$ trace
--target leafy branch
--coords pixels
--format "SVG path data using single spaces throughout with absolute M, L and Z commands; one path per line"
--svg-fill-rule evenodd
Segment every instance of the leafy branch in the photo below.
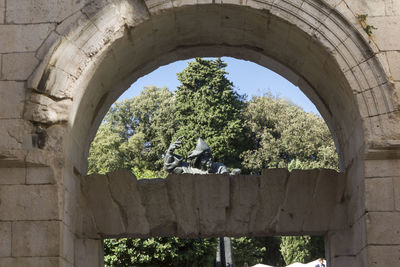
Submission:
M 358 14 L 357 17 L 358 22 L 359 22 L 363 29 L 367 34 L 368 36 L 372 36 L 372 30 L 376 30 L 377 28 L 372 25 L 367 24 L 367 20 L 368 14 Z

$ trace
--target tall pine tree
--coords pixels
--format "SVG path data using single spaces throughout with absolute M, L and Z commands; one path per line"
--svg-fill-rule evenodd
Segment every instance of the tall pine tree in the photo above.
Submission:
M 183 140 L 184 145 L 178 152 L 185 156 L 195 147 L 196 141 L 199 135 L 209 144 L 215 161 L 219 161 L 230 167 L 239 167 L 240 163 L 239 154 L 245 150 L 244 144 L 245 134 L 241 112 L 245 105 L 243 97 L 234 91 L 233 85 L 226 76 L 227 72 L 225 70 L 226 65 L 221 59 L 211 60 L 196 58 L 194 61 L 189 63 L 187 68 L 178 74 L 178 79 L 181 83 L 176 92 L 175 114 L 178 125 L 178 129 L 174 137 L 185 136 Z

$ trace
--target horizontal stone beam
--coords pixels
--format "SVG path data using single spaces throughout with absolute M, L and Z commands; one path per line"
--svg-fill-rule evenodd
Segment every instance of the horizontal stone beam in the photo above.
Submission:
M 93 218 L 97 233 L 103 237 L 138 237 L 161 236 L 196 237 L 239 236 L 261 236 L 303 234 L 323 234 L 331 229 L 336 229 L 342 225 L 331 225 L 345 222 L 338 210 L 343 210 L 344 175 L 335 171 L 323 169 L 309 170 L 296 170 L 289 172 L 285 169 L 266 169 L 259 175 L 238 175 L 234 176 L 224 175 L 170 175 L 165 179 L 149 179 L 139 180 L 126 169 L 104 175 L 93 174 L 85 177 L 82 187 L 83 193 Z

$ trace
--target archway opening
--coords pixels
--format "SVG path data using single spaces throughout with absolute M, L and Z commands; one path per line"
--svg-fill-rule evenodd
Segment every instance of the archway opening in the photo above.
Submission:
M 263 168 L 287 168 L 292 169 L 329 168 L 338 169 L 335 148 L 328 129 L 322 119 L 317 115 L 318 111 L 297 87 L 275 73 L 256 64 L 231 58 L 215 59 L 209 58 L 184 61 L 168 65 L 143 77 L 148 83 L 139 82 L 144 86 L 142 92 L 135 83 L 124 93 L 108 112 L 100 128 L 100 132 L 94 140 L 90 154 L 91 163 L 89 173 L 105 173 L 122 168 L 135 169 L 137 178 L 165 177 L 167 173 L 162 173 L 162 163 L 169 146 L 180 136 L 185 136 L 181 142 L 190 142 L 186 149 L 180 151 L 186 157 L 189 152 L 188 147 L 194 149 L 197 135 L 211 144 L 212 151 L 217 150 L 214 158 L 232 168 L 246 169 L 242 174 L 260 174 Z M 239 149 L 231 143 L 242 143 L 241 139 L 246 140 L 245 148 Z M 234 160 L 232 155 L 220 152 L 220 150 L 235 150 Z M 236 123 L 237 131 L 225 127 L 231 123 Z M 301 111 L 305 107 L 312 111 L 316 116 Z M 224 110 L 238 113 L 235 118 Z M 268 139 L 281 141 L 276 144 L 270 143 Z M 231 100 L 224 98 L 224 94 L 231 94 Z M 169 90 L 164 84 L 173 84 Z M 222 136 L 217 142 L 214 136 Z M 233 69 L 237 74 L 228 74 Z M 226 90 L 223 94 L 214 92 Z M 297 143 L 288 139 L 298 139 Z M 267 156 L 269 151 L 275 155 Z M 240 89 L 235 83 L 242 84 Z M 147 162 L 140 165 L 137 161 Z M 193 107 L 189 110 L 185 105 Z M 217 115 L 219 121 L 214 120 Z
M 159 146 L 160 140 L 168 140 L 155 159 L 161 161 L 169 146 L 174 140 L 173 135 L 178 136 L 182 134 L 172 134 L 167 131 L 178 132 L 182 126 L 177 123 L 169 123 L 168 119 L 180 118 L 180 122 L 190 115 L 180 113 L 173 108 L 188 101 L 192 107 L 198 104 L 207 105 L 203 114 L 199 109 L 189 120 L 194 122 L 193 128 L 213 147 L 215 142 L 207 131 L 211 130 L 214 135 L 223 135 L 225 131 L 221 123 L 217 128 L 209 126 L 213 116 L 224 114 L 221 105 L 233 112 L 229 105 L 234 105 L 235 101 L 227 104 L 222 95 L 213 94 L 213 90 L 235 91 L 236 87 L 230 83 L 225 71 L 224 61 L 217 59 L 197 59 L 191 61 L 185 70 L 180 69 L 178 75 L 180 83 L 173 93 L 162 87 L 149 86 L 131 99 L 119 102 L 111 108 L 105 119 L 93 144 L 89 159 L 89 171 L 106 173 L 123 167 L 132 170 L 137 178 L 157 178 L 163 176 L 160 167 L 149 170 L 144 167 L 146 160 L 153 168 L 157 164 L 151 156 Z M 241 110 L 243 117 L 240 128 L 248 128 L 249 132 L 246 136 L 246 143 L 253 145 L 241 155 L 246 164 L 245 173 L 260 174 L 262 169 L 277 167 L 293 169 L 306 169 L 322 167 L 338 168 L 333 141 L 329 136 L 329 131 L 321 118 L 312 114 L 307 114 L 288 100 L 260 92 L 258 96 L 244 98 L 238 94 L 234 96 L 244 104 Z M 124 264 L 126 265 L 149 264 L 169 265 L 168 259 L 178 265 L 191 266 L 200 266 L 211 265 L 215 257 L 216 239 L 192 240 L 173 238 L 154 238 L 148 239 L 139 239 L 105 240 L 105 257 L 106 265 Z M 251 265 L 261 263 L 280 266 L 298 261 L 305 263 L 324 256 L 324 239 L 306 236 L 297 238 L 293 237 L 272 237 L 252 237 L 232 238 L 234 261 L 242 265 L 246 262 Z M 311 151 L 310 147 L 323 147 L 324 155 L 320 155 L 317 150 Z M 182 90 L 188 98 L 197 99 L 200 103 L 191 102 L 182 96 Z M 231 137 L 235 143 L 240 143 L 240 132 L 235 137 Z M 230 161 L 226 156 L 220 157 L 225 165 Z M 241 69 L 256 67 L 241 63 Z M 206 117 L 207 123 L 197 127 L 203 121 L 198 117 Z M 221 98 L 213 102 L 205 97 Z M 187 86 L 194 86 L 193 96 Z M 157 248 L 161 250 L 159 254 L 151 255 Z M 217 114 L 211 114 L 213 107 L 218 110 Z M 124 151 L 130 144 L 134 144 L 129 151 Z M 261 77 L 268 73 L 265 69 L 263 73 L 258 73 Z M 322 135 L 316 134 L 317 130 L 325 131 Z M 296 245 L 303 251 L 294 251 Z M 150 130 L 159 127 L 163 130 L 157 131 Z M 187 254 L 199 255 L 187 258 Z M 273 142 L 265 145 L 271 137 Z M 235 77 L 237 81 L 244 77 Z M 242 93 L 251 93 L 243 89 Z M 117 144 L 126 141 L 126 145 Z M 302 254 L 296 257 L 290 254 Z M 153 83 L 155 78 L 149 78 Z M 332 155 L 326 152 L 330 149 Z M 250 253 L 251 248 L 256 251 Z M 132 152 L 138 148 L 137 153 Z M 223 117 L 228 120 L 233 118 Z M 204 90 L 199 94 L 195 93 Z

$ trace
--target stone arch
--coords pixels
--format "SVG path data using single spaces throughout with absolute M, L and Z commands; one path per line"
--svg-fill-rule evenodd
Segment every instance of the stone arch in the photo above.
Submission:
M 29 87 L 34 90 L 26 104 L 26 119 L 53 129 L 47 142 L 61 149 L 64 156 L 64 183 L 74 180 L 74 187 L 80 184 L 80 176 L 85 173 L 88 148 L 100 122 L 108 108 L 115 100 L 133 81 L 157 67 L 177 60 L 198 56 L 229 56 L 252 61 L 274 70 L 301 88 L 316 105 L 335 135 L 347 178 L 348 212 L 347 225 L 353 226 L 359 223 L 355 229 L 364 229 L 365 223 L 362 219 L 364 208 L 362 187 L 363 181 L 363 158 L 368 157 L 383 157 L 398 138 L 400 134 L 386 124 L 399 122 L 396 115 L 398 108 L 393 89 L 376 54 L 377 50 L 367 35 L 350 23 L 332 7 L 320 1 L 314 0 L 282 1 L 232 1 L 228 3 L 177 1 L 116 1 L 98 1 L 85 7 L 58 26 L 48 40 L 49 52 L 29 81 Z M 328 233 L 332 248 L 339 242 L 342 235 L 353 237 L 349 230 L 340 228 Z M 350 255 L 359 255 L 360 251 L 351 251 Z M 331 250 L 332 257 L 338 255 L 335 250 Z M 362 240 L 356 245 L 363 247 Z
M 53 52 L 48 55 L 30 81 L 30 87 L 36 91 L 68 106 L 69 113 L 67 118 L 50 118 L 54 121 L 68 121 L 74 141 L 78 146 L 86 149 L 109 105 L 138 77 L 161 65 L 194 56 L 230 56 L 253 61 L 277 72 L 300 87 L 316 105 L 337 138 L 339 151 L 344 162 L 350 162 L 353 155 L 359 151 L 364 142 L 359 136 L 371 141 L 389 136 L 395 139 L 397 133 L 385 132 L 384 122 L 397 107 L 393 99 L 393 89 L 375 55 L 374 46 L 367 44 L 368 36 L 363 35 L 345 20 L 332 8 L 317 1 L 279 1 L 275 3 L 268 1 L 263 2 L 249 1 L 245 4 L 196 4 L 173 1 L 139 2 L 116 1 L 112 4 L 90 5 L 59 26 L 56 31 L 60 36 L 54 46 Z M 202 20 L 207 14 L 208 20 Z

